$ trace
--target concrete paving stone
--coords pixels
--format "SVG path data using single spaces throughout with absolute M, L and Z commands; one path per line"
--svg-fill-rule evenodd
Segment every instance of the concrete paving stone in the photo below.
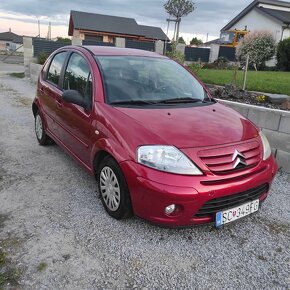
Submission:
M 267 94 L 269 97 L 269 101 L 274 104 L 281 104 L 288 100 L 290 100 L 290 97 L 288 95 L 276 94 Z

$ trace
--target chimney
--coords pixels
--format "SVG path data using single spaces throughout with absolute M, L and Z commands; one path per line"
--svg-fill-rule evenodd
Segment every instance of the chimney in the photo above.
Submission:
M 9 28 L 9 32 L 11 32 L 11 28 Z

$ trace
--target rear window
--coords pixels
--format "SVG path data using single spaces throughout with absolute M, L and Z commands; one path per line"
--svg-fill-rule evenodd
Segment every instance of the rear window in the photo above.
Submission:
M 62 52 L 55 55 L 50 65 L 47 75 L 47 80 L 53 83 L 58 86 L 61 72 L 61 70 L 66 58 L 67 52 Z

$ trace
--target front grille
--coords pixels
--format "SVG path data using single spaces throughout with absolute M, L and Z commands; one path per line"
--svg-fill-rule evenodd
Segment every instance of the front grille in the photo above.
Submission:
M 269 184 L 264 184 L 260 186 L 243 192 L 218 198 L 207 201 L 199 210 L 195 216 L 196 217 L 207 217 L 212 215 L 216 213 L 217 212 L 229 209 L 243 204 L 247 202 L 252 201 L 259 198 L 262 195 L 267 192 L 269 188 Z
M 230 146 L 211 149 L 205 150 L 198 152 L 198 156 L 207 167 L 212 172 L 218 175 L 227 174 L 235 171 L 252 168 L 258 164 L 261 159 L 261 153 L 260 146 L 258 142 L 254 141 L 236 145 L 237 146 Z M 235 163 L 237 158 L 232 161 L 235 150 L 238 150 L 241 154 L 245 156 L 245 158 L 242 158 L 246 165 L 239 165 L 234 168 Z

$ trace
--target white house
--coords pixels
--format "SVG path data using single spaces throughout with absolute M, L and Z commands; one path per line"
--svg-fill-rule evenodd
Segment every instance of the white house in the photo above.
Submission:
M 234 18 L 225 26 L 220 31 L 232 30 L 236 29 L 241 30 L 245 29 L 245 26 L 249 31 L 262 30 L 266 30 L 271 32 L 276 40 L 278 42 L 283 39 L 290 37 L 290 2 L 274 0 L 255 0 Z

